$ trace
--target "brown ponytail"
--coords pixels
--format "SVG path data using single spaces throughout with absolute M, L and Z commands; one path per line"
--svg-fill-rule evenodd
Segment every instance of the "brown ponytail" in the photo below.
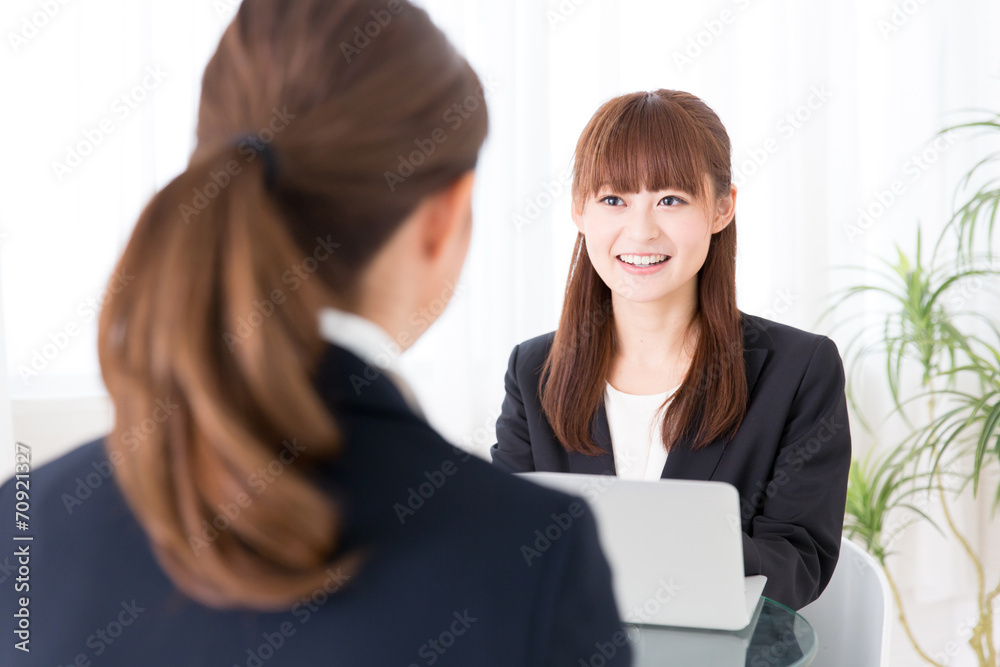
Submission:
M 448 109 L 483 96 L 477 77 L 421 9 L 400 1 L 390 13 L 383 2 L 244 0 L 204 73 L 197 146 L 188 168 L 153 197 L 140 217 L 117 268 L 136 278 L 100 313 L 99 350 L 103 376 L 117 414 L 106 446 L 117 460 L 116 477 L 166 572 L 180 589 L 208 606 L 284 609 L 328 582 L 331 567 L 353 573 L 360 555 L 341 551 L 342 519 L 336 503 L 310 479 L 317 464 L 335 457 L 343 445 L 337 426 L 311 382 L 325 343 L 318 334 L 317 313 L 324 306 L 348 307 L 359 273 L 420 201 L 473 167 L 486 131 L 486 106 L 449 124 Z M 367 46 L 347 56 L 338 45 L 349 44 L 374 21 Z M 437 129 L 447 133 L 445 141 L 413 154 Z M 276 168 L 269 179 L 265 150 Z

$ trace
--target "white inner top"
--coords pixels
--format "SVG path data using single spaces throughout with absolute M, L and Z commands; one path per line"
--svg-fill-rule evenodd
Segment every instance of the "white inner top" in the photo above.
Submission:
M 664 404 L 668 397 L 672 397 L 680 385 L 666 392 L 649 395 L 639 395 L 624 393 L 606 383 L 605 396 L 605 408 L 608 420 L 617 476 L 624 479 L 659 480 L 668 455 L 662 444 L 662 417 L 669 402 Z

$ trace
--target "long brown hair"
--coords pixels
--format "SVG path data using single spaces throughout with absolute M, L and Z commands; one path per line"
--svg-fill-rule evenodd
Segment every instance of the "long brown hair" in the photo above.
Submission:
M 711 202 L 728 194 L 731 182 L 730 145 L 728 135 L 717 115 L 702 100 L 686 92 L 663 89 L 624 95 L 608 101 L 593 115 L 575 147 L 572 199 L 577 210 L 603 186 L 622 193 L 675 187 L 691 193 L 698 199 Z M 712 235 L 705 263 L 698 273 L 697 312 L 688 330 L 698 329 L 697 345 L 689 370 L 663 417 L 663 445 L 669 450 L 687 436 L 693 449 L 701 448 L 720 437 L 732 437 L 746 414 L 747 386 L 744 368 L 742 326 L 736 302 L 735 268 L 737 239 L 735 217 L 724 229 Z M 542 371 L 541 406 L 558 439 L 569 450 L 592 455 L 605 452 L 593 440 L 591 429 L 617 349 L 611 291 L 591 265 L 584 236 L 579 233 L 574 248 L 559 327 Z
M 204 72 L 195 150 L 186 169 L 152 197 L 139 219 L 116 270 L 135 278 L 102 311 L 99 323 L 99 352 L 103 377 L 115 407 L 115 426 L 106 441 L 118 481 L 164 569 L 180 589 L 208 606 L 280 610 L 328 583 L 332 565 L 354 571 L 361 560 L 342 551 L 343 518 L 337 503 L 315 483 L 315 469 L 342 451 L 342 435 L 312 383 L 325 343 L 320 337 L 317 318 L 320 307 L 352 304 L 359 274 L 419 202 L 474 167 L 488 125 L 480 80 L 423 11 L 409 4 L 342 0 L 244 0 Z

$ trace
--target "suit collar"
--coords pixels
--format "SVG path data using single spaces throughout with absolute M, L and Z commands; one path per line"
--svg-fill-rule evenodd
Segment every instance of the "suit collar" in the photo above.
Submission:
M 373 370 L 388 377 L 404 397 L 412 411 L 422 417 L 423 413 L 415 394 L 407 381 L 399 370 L 398 361 L 402 352 L 398 343 L 377 323 L 355 313 L 330 307 L 323 307 L 318 316 L 320 336 L 328 342 L 351 353 L 369 366 L 369 376 Z M 363 382 L 366 378 L 357 378 Z
M 691 450 L 688 442 L 683 442 L 671 451 L 660 478 L 710 479 L 722 457 L 728 442 L 718 439 L 698 451 Z M 569 472 L 593 474 L 616 474 L 610 431 L 603 399 L 592 422 L 591 435 L 596 445 L 605 450 L 604 454 L 589 456 L 574 452 L 568 452 Z M 761 370 L 771 349 L 770 340 L 759 320 L 740 311 L 744 343 L 744 363 L 749 397 L 752 393 Z
M 338 345 L 332 343 L 327 345 L 313 375 L 313 383 L 323 400 L 336 411 L 351 412 L 375 412 L 410 416 L 423 420 L 422 416 L 411 407 L 400 389 L 389 375 L 377 366 L 366 362 L 356 354 Z

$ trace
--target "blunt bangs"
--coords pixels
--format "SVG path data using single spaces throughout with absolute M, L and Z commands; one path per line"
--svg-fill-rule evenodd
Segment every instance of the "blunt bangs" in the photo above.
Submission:
M 619 193 L 634 193 L 644 190 L 678 189 L 701 199 L 705 195 L 706 178 L 711 172 L 705 153 L 712 140 L 680 104 L 651 93 L 640 92 L 614 99 L 602 106 L 589 123 L 577 145 L 574 164 L 573 199 L 578 206 L 605 187 Z

